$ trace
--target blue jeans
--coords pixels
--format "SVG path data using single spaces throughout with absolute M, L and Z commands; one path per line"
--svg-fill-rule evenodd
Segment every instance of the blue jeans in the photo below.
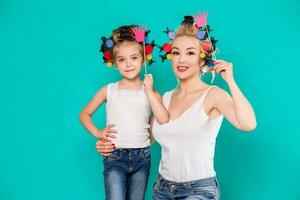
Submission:
M 156 182 L 154 186 L 153 196 L 153 200 L 220 200 L 220 192 L 218 183 L 216 178 L 215 177 L 204 179 L 188 182 L 179 183 L 166 180 L 160 175 L 159 175 Z
M 134 149 L 117 149 L 113 151 L 111 155 L 103 158 L 104 166 L 104 182 L 105 186 L 106 200 L 143 200 L 145 193 L 147 185 L 150 169 L 150 147 Z

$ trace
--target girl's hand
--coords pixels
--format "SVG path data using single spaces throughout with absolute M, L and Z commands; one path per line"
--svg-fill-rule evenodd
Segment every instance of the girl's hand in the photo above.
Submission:
M 115 148 L 114 144 L 110 143 L 112 142 L 100 140 L 96 142 L 96 149 L 98 153 L 104 156 L 110 156 L 111 154 L 111 153 Z
M 145 87 L 145 92 L 153 92 L 153 79 L 152 74 L 146 74 L 144 75 L 145 77 L 143 82 Z
M 216 74 L 222 73 L 221 74 L 222 78 L 228 83 L 233 80 L 234 80 L 233 75 L 233 64 L 225 61 L 223 60 L 217 60 L 216 59 L 215 64 L 214 70 Z
M 107 127 L 102 130 L 98 130 L 95 134 L 95 136 L 101 140 L 106 141 L 112 142 L 111 139 L 112 138 L 116 138 L 115 133 L 116 135 L 117 131 L 113 129 L 112 128 L 116 125 L 111 124 L 110 123 Z

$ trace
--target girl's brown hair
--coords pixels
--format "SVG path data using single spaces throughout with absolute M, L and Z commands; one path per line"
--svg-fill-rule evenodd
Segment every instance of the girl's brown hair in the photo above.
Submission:
M 112 38 L 114 43 L 113 52 L 113 59 L 115 63 L 115 49 L 119 47 L 121 45 L 125 43 L 127 43 L 138 44 L 139 48 L 139 51 L 144 61 L 143 47 L 140 43 L 136 42 L 135 38 L 133 37 L 131 29 L 135 27 L 137 27 L 137 25 L 125 25 L 113 30 L 112 34 Z

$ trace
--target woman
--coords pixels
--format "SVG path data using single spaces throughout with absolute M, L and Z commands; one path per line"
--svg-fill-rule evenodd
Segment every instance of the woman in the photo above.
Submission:
M 233 126 L 241 130 L 250 131 L 256 128 L 256 118 L 252 107 L 240 90 L 233 77 L 233 64 L 222 60 L 216 60 L 214 68 L 215 74 L 220 74 L 228 85 L 231 95 L 222 89 L 215 86 L 211 86 L 203 82 L 199 77 L 205 61 L 199 55 L 204 51 L 203 46 L 203 42 L 197 38 L 198 27 L 194 26 L 193 21 L 185 19 L 171 44 L 172 64 L 174 72 L 180 83 L 179 88 L 165 93 L 163 97 L 163 103 L 170 115 L 170 120 L 168 123 L 161 125 L 154 120 L 152 130 L 154 137 L 162 147 L 162 156 L 159 168 L 159 174 L 154 188 L 153 199 L 220 199 L 220 192 L 215 173 L 213 164 L 214 156 L 215 142 L 224 116 Z M 106 156 L 110 154 L 111 150 L 108 145 L 101 141 L 97 143 L 97 151 Z

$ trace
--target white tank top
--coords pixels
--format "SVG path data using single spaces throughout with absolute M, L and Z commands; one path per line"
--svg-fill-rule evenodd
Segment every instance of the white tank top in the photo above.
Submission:
M 165 179 L 176 182 L 184 182 L 202 179 L 216 176 L 214 168 L 214 158 L 215 142 L 224 116 L 221 115 L 213 119 L 209 119 L 203 108 L 203 103 L 207 93 L 211 87 L 209 87 L 199 98 L 195 103 L 191 106 L 178 118 L 165 124 L 161 125 L 155 121 L 153 125 L 153 136 L 161 146 L 162 150 L 162 156 L 159 167 L 159 172 Z M 163 104 L 168 109 L 170 102 L 173 91 L 167 92 L 163 95 Z
M 123 89 L 119 89 L 117 82 L 108 84 L 107 89 L 106 117 L 106 124 L 114 124 L 115 126 L 113 129 L 117 130 L 116 138 L 112 139 L 117 148 L 142 148 L 146 147 L 150 145 L 149 132 L 148 130 L 150 126 L 149 127 L 150 106 L 144 91 L 144 85 L 138 90 Z

